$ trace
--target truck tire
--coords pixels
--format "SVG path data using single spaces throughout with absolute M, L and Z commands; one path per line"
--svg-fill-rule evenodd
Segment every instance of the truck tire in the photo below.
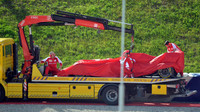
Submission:
M 3 88 L 3 87 L 0 86 L 0 102 L 2 102 L 5 98 L 5 92 Z
M 104 102 L 109 105 L 117 105 L 118 103 L 119 94 L 118 91 L 118 87 L 114 86 L 109 86 L 105 88 L 102 93 L 103 99 Z

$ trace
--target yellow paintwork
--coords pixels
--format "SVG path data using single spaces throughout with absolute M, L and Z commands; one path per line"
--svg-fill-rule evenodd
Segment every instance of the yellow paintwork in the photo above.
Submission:
M 71 84 L 66 84 L 48 83 L 29 83 L 28 86 L 28 98 L 72 98 L 83 99 L 87 98 L 92 99 L 97 99 L 98 97 L 98 93 L 100 89 L 104 84 Z M 92 87 L 90 88 L 92 89 L 88 89 L 88 86 Z M 73 89 L 74 86 L 76 86 L 76 89 Z M 58 94 L 52 94 L 56 92 Z
M 6 78 L 6 71 L 8 68 L 12 68 L 10 69 L 13 70 L 13 48 L 14 40 L 11 38 L 0 38 L 0 78 L 1 80 L 5 80 Z M 5 55 L 6 51 L 6 46 L 9 46 L 7 45 L 11 45 L 11 55 L 7 55 L 7 56 Z
M 95 99 L 99 99 L 98 98 L 99 91 L 104 84 L 94 84 L 95 88 Z
M 101 77 L 63 77 L 47 76 L 34 76 L 36 75 L 32 76 L 32 81 L 37 82 L 94 82 L 111 83 L 118 83 L 120 82 L 120 78 L 113 78 L 105 77 L 107 78 Z M 146 84 L 144 83 L 151 84 L 164 82 L 171 81 L 175 81 L 179 79 L 161 79 L 145 78 L 124 78 L 124 83 L 137 83 Z
M 37 64 L 33 64 L 32 74 L 32 78 L 35 77 L 42 77 L 42 75 L 37 66 Z
M 14 44 L 14 40 L 11 38 L 0 38 L 0 44 L 3 45 Z
M 69 84 L 63 84 L 47 83 L 29 83 L 28 86 L 28 98 L 69 98 Z M 57 92 L 57 95 L 54 94 L 53 96 L 53 92 Z
M 70 98 L 82 98 L 80 97 L 85 98 L 94 98 L 94 85 L 88 84 L 90 85 L 86 84 L 82 84 L 76 85 L 78 84 L 74 84 L 70 85 Z
M 7 86 L 7 95 L 5 95 L 9 98 L 22 98 L 22 92 L 23 90 L 22 83 L 8 83 Z
M 167 85 L 161 84 L 152 84 L 152 94 L 155 95 L 167 95 Z

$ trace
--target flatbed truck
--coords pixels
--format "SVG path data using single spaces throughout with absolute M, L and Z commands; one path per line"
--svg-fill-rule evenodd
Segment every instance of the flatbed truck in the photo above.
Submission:
M 22 67 L 22 71 L 18 73 L 18 65 L 17 46 L 12 38 L 0 38 L 0 101 L 4 101 L 5 98 L 21 98 L 25 100 L 32 98 L 37 98 L 44 99 L 48 98 L 53 99 L 96 99 L 103 100 L 106 104 L 110 105 L 114 105 L 118 104 L 118 99 L 119 95 L 118 91 L 120 80 L 120 78 L 116 77 L 93 77 L 75 76 L 67 77 L 47 76 L 43 76 L 38 66 L 39 56 L 39 47 L 34 45 L 33 44 L 33 38 L 31 30 L 31 25 L 35 24 L 40 26 L 71 25 L 90 27 L 95 29 L 108 30 L 121 31 L 119 27 L 109 26 L 108 23 L 109 21 L 105 19 L 97 18 L 83 15 L 60 11 L 56 12 L 58 13 L 50 16 L 27 16 L 24 20 L 20 22 L 18 26 L 19 30 L 19 34 L 20 44 L 23 50 L 24 59 L 24 63 Z M 185 89 L 185 79 L 181 78 L 166 79 L 157 77 L 152 77 L 148 78 L 125 78 L 123 79 L 125 87 L 125 101 L 127 101 L 133 97 L 141 98 L 148 97 L 152 95 L 165 96 L 189 96 L 196 93 L 196 91 L 189 91 Z M 29 26 L 29 31 L 30 45 L 29 47 L 23 30 L 24 26 Z M 125 33 L 135 34 L 131 26 L 131 29 L 125 29 Z

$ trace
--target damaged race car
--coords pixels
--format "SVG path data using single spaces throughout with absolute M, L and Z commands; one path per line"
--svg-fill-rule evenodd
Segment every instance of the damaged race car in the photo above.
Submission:
M 124 70 L 124 76 L 125 78 L 132 77 L 141 77 L 158 76 L 162 78 L 174 78 L 183 76 L 184 62 L 184 52 L 180 51 L 172 53 L 164 53 L 158 56 L 153 56 L 143 53 L 132 53 L 131 54 L 129 50 L 125 50 L 123 54 Z M 58 73 L 58 76 L 62 77 L 63 76 L 70 76 L 79 75 L 83 76 L 102 77 L 120 77 L 120 67 L 121 57 L 117 57 L 119 58 L 98 59 L 88 60 L 80 60 L 76 62 L 71 66 L 62 70 L 62 71 Z

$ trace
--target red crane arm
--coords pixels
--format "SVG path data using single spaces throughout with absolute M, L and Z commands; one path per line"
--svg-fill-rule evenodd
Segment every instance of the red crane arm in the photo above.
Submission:
M 35 24 L 43 22 L 54 22 L 54 20 L 52 20 L 51 16 L 43 16 L 29 15 L 31 16 L 26 16 L 26 18 L 19 23 L 18 26 L 19 27 L 23 27 L 29 25 Z
M 33 24 L 35 24 L 43 22 L 53 22 L 55 21 L 51 19 L 51 16 L 26 16 L 26 18 L 19 23 L 18 26 L 19 31 L 19 35 L 21 46 L 23 50 L 24 60 L 24 65 L 22 69 L 22 73 L 25 74 L 29 75 L 31 71 L 31 62 L 34 57 L 32 53 L 30 52 L 29 48 L 24 32 L 24 26 L 28 26 L 26 25 L 31 26 Z M 32 38 L 31 30 L 29 36 L 30 34 Z

